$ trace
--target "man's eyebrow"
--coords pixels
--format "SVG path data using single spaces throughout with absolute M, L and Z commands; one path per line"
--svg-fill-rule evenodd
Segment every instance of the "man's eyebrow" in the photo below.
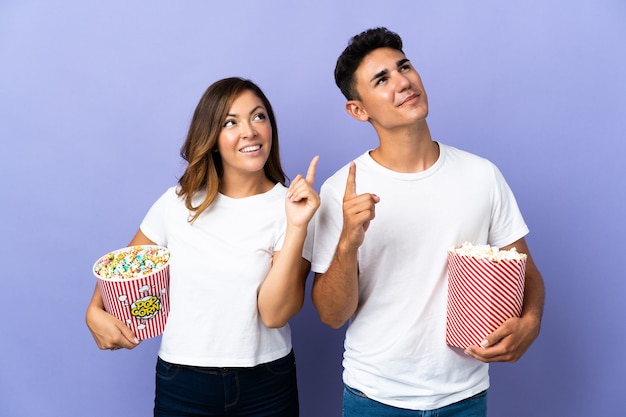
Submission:
M 386 69 L 384 69 L 375 74 L 371 79 L 370 82 L 375 80 L 388 74 L 389 71 Z M 404 58 L 398 61 L 397 60 L 396 66 L 399 67 L 410 61 L 408 58 Z
M 404 59 L 399 60 L 396 65 L 398 66 L 396 67 L 399 67 L 408 62 L 409 62 L 411 61 L 407 58 L 402 58 Z
M 387 74 L 388 74 L 388 70 L 386 69 L 383 70 L 377 73 L 371 78 L 370 82 Z

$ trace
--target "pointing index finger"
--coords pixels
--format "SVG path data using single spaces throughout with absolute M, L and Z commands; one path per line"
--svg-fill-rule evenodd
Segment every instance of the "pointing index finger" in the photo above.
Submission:
M 319 160 L 319 155 L 317 155 L 311 160 L 306 176 L 305 180 L 310 184 L 313 186 L 316 173 L 316 170 L 317 164 Z
M 350 162 L 348 175 L 346 185 L 344 197 L 356 197 L 356 165 L 354 161 Z

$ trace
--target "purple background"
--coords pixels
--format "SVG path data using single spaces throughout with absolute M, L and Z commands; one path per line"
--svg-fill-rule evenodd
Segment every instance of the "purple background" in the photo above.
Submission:
M 351 36 L 369 27 L 385 25 L 403 36 L 406 52 L 422 75 L 430 100 L 430 124 L 434 139 L 490 158 L 500 167 L 512 187 L 531 230 L 528 240 L 546 281 L 547 301 L 541 337 L 516 364 L 497 364 L 491 367 L 490 416 L 623 416 L 626 331 L 624 308 L 626 289 L 624 269 L 626 126 L 626 3 L 621 0 L 569 1 L 353 1 L 321 0 L 306 2 L 119 1 L 61 1 L 3 0 L 0 4 L 0 183 L 1 187 L 0 248 L 4 260 L 0 280 L 0 416 L 151 416 L 157 340 L 146 341 L 133 351 L 98 351 L 84 323 L 84 311 L 95 283 L 89 269 L 100 254 L 127 244 L 149 206 L 183 171 L 178 153 L 194 108 L 205 88 L 218 78 L 235 75 L 250 77 L 264 89 L 277 110 L 284 164 L 290 178 L 305 170 L 312 155 L 321 154 L 316 187 L 337 168 L 377 143 L 372 128 L 348 117 L 332 77 L 335 60 Z M 321 325 L 308 297 L 304 310 L 292 321 L 304 417 L 340 415 L 342 330 L 334 331 Z

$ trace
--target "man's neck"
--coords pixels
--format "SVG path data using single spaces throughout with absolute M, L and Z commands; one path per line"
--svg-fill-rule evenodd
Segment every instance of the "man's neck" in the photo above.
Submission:
M 370 153 L 371 157 L 378 163 L 387 168 L 397 172 L 408 173 L 425 171 L 433 165 L 437 160 L 439 156 L 439 147 L 437 143 L 432 140 L 427 124 L 424 122 L 409 128 L 396 129 L 392 131 L 388 130 L 377 129 L 380 146 Z

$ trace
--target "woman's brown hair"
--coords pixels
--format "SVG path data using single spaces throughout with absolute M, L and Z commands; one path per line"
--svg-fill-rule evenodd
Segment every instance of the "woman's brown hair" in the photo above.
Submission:
M 265 164 L 264 169 L 265 176 L 274 183 L 286 184 L 287 179 L 281 165 L 280 158 L 277 126 L 275 116 L 269 100 L 258 86 L 250 80 L 234 77 L 220 80 L 210 85 L 201 98 L 194 112 L 186 139 L 179 154 L 188 163 L 185 171 L 179 180 L 179 187 L 177 193 L 180 197 L 184 198 L 186 207 L 193 213 L 189 221 L 193 222 L 207 209 L 218 195 L 223 169 L 220 153 L 214 152 L 217 142 L 228 112 L 235 99 L 244 91 L 251 91 L 262 101 L 271 124 L 272 140 L 270 154 Z M 206 191 L 206 195 L 203 201 L 197 206 L 193 205 L 192 200 L 196 192 Z

